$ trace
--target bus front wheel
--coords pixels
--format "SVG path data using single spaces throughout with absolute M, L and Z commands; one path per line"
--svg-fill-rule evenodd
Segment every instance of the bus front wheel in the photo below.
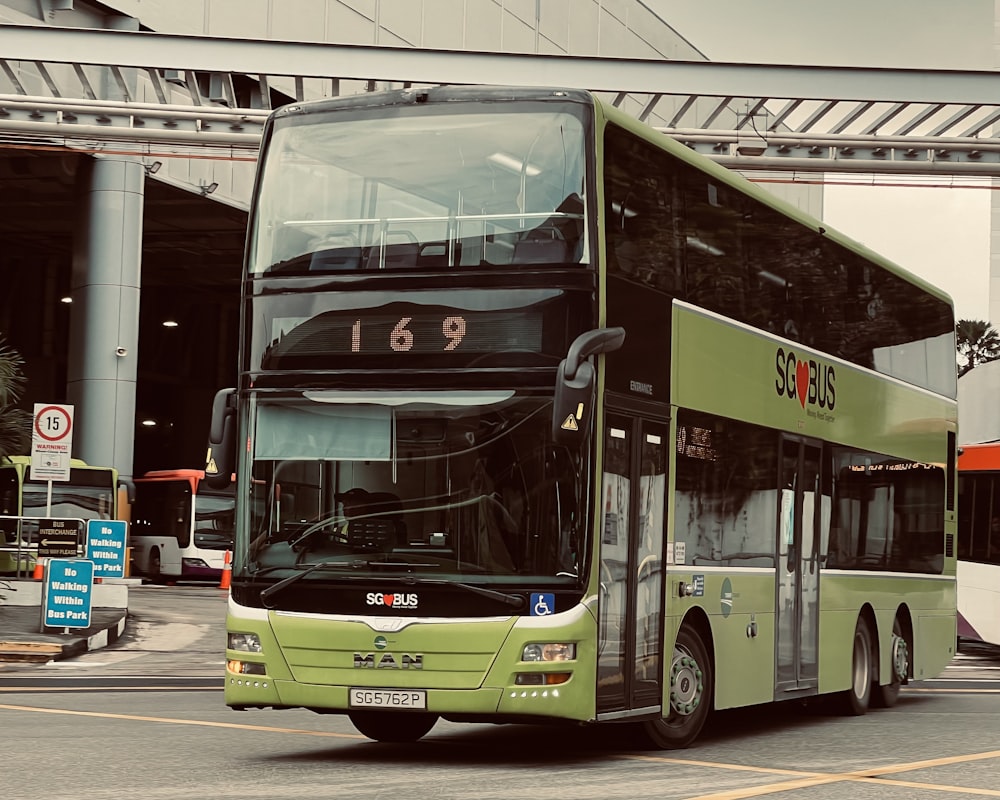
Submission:
M 383 711 L 354 711 L 349 714 L 349 718 L 358 731 L 369 738 L 380 742 L 401 743 L 417 741 L 430 731 L 439 718 L 435 714 Z
M 851 687 L 840 695 L 840 709 L 843 714 L 850 716 L 864 715 L 867 711 L 871 700 L 873 677 L 872 637 L 869 625 L 864 616 L 859 616 L 853 638 L 851 676 Z
M 687 747 L 698 737 L 709 715 L 712 700 L 714 683 L 713 667 L 708 651 L 701 637 L 693 628 L 686 626 L 679 631 L 675 644 L 669 674 L 669 713 L 664 717 L 642 723 L 646 736 L 654 746 L 663 749 L 678 749 Z

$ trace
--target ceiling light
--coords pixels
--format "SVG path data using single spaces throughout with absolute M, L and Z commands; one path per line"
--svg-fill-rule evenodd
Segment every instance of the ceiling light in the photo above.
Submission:
M 162 326 L 168 328 L 175 328 L 179 326 L 179 324 L 176 320 L 169 319 L 162 322 Z
M 488 157 L 488 160 L 499 166 L 517 174 L 521 174 L 522 170 L 527 177 L 534 177 L 540 174 L 541 170 L 540 168 L 531 164 L 525 164 L 519 159 L 506 153 L 500 152 L 496 152 Z

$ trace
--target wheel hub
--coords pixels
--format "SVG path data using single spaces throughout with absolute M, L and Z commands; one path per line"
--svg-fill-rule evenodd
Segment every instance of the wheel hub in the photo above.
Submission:
M 909 657 L 907 641 L 902 637 L 893 633 L 892 640 L 892 661 L 895 678 L 900 682 L 905 682 L 908 676 Z
M 701 702 L 704 688 L 702 671 L 695 659 L 683 652 L 675 650 L 674 657 L 671 663 L 670 696 L 670 704 L 673 711 L 681 715 L 689 715 L 695 711 Z

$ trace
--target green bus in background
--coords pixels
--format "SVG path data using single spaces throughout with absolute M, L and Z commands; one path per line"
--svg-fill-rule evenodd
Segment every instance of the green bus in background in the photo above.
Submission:
M 420 739 L 437 721 L 603 723 L 638 727 L 656 747 L 685 747 L 695 740 L 712 710 L 832 695 L 848 715 L 895 703 L 902 684 L 936 676 L 954 655 L 956 636 L 955 548 L 956 376 L 953 308 L 947 295 L 584 90 L 443 87 L 378 93 L 286 106 L 271 115 L 263 139 L 246 260 L 238 388 L 220 390 L 213 411 L 207 474 L 218 486 L 237 482 L 237 526 L 229 608 L 225 702 L 234 709 L 300 707 L 348 715 L 360 732 L 382 742 Z
M 92 466 L 79 459 L 71 459 L 69 481 L 51 481 L 51 496 L 49 492 L 50 481 L 31 480 L 31 458 L 27 456 L 12 456 L 0 460 L 0 574 L 31 575 L 36 561 L 38 525 L 37 520 L 43 518 L 76 519 L 86 521 L 92 519 L 118 519 L 118 474 L 116 468 Z

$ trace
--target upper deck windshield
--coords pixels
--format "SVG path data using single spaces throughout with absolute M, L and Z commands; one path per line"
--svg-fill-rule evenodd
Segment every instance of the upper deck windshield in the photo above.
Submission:
M 550 442 L 551 400 L 502 390 L 399 393 L 307 392 L 306 397 L 279 402 L 254 401 L 249 534 L 245 567 L 250 574 L 277 574 L 324 564 L 317 577 L 335 581 L 338 569 L 351 577 L 399 575 L 512 585 L 575 584 L 585 545 L 583 456 Z
M 472 268 L 509 265 L 580 264 L 590 261 L 585 210 L 585 137 L 580 105 L 565 103 L 461 103 L 392 106 L 365 110 L 316 111 L 277 117 L 263 160 L 258 203 L 252 225 L 250 273 L 403 269 Z

